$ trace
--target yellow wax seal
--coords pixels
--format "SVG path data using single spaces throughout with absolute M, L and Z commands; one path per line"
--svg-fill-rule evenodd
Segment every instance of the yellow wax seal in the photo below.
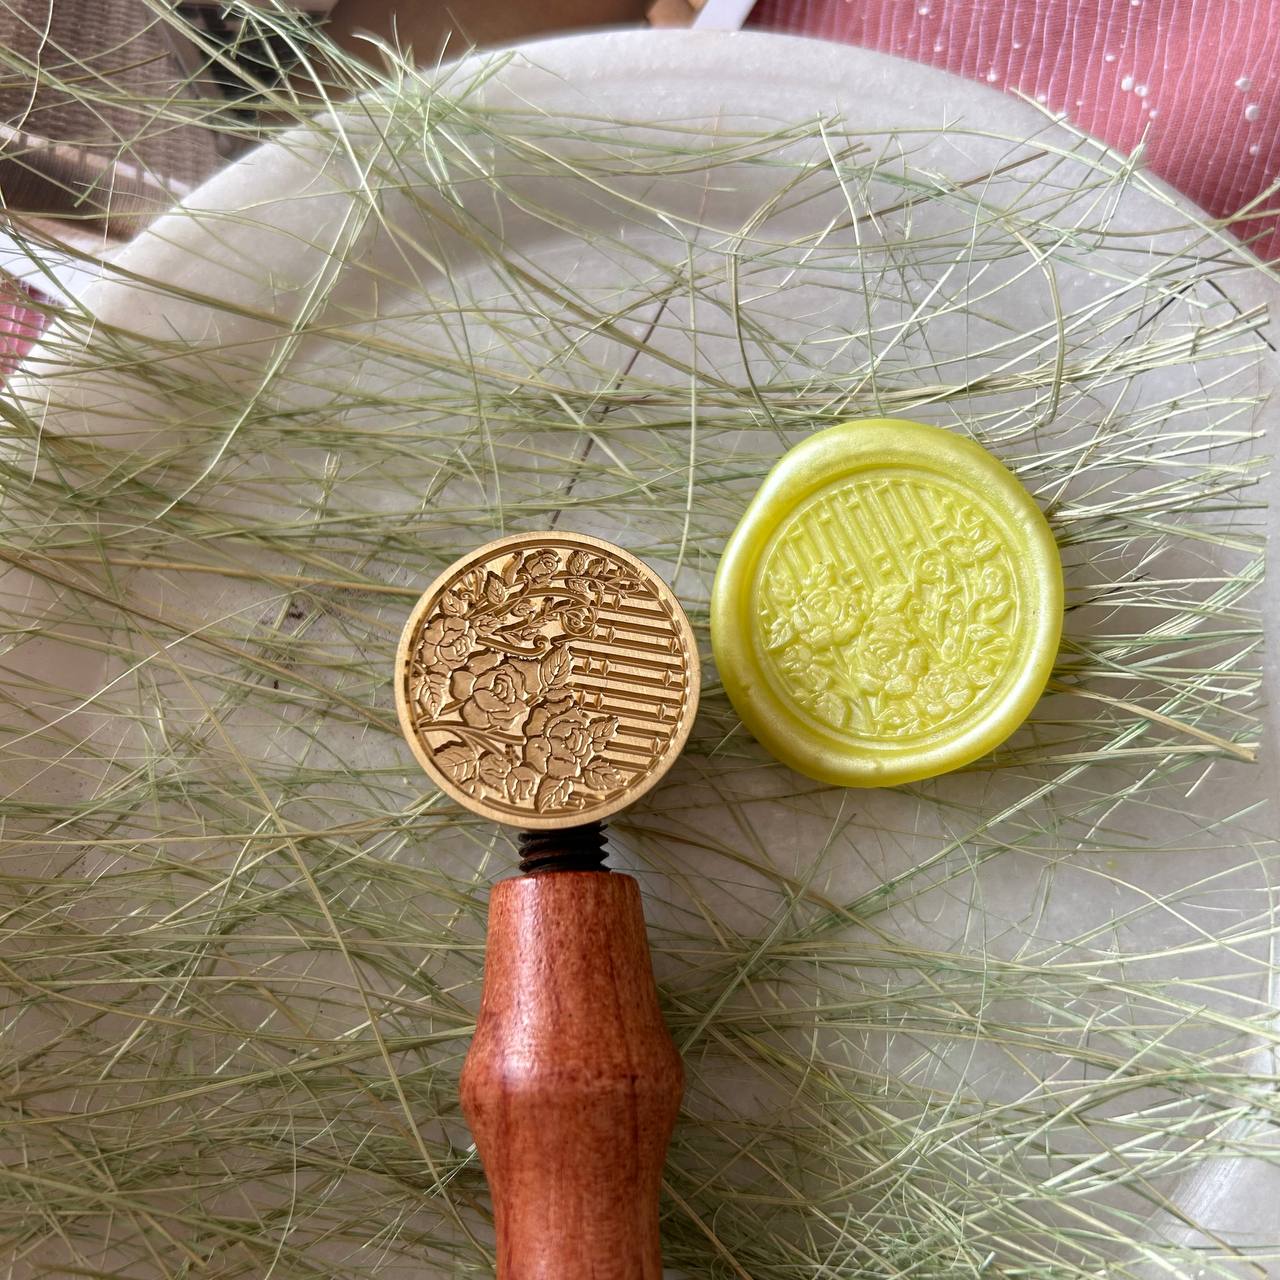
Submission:
M 846 786 L 890 786 L 931 776 L 965 765 L 996 747 L 1024 720 L 1045 687 L 1057 650 L 1064 606 L 1060 557 L 1048 524 L 1028 492 L 1000 462 L 975 443 L 940 428 L 902 420 L 868 419 L 824 429 L 786 454 L 770 473 L 729 541 L 714 582 L 711 612 L 713 652 L 728 695 L 746 727 L 782 762 L 815 779 Z

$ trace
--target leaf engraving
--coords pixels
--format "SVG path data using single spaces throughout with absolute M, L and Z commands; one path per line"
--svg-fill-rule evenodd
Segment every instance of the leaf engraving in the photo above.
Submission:
M 610 764 L 601 762 L 588 765 L 583 772 L 583 778 L 587 785 L 595 790 L 603 792 L 612 790 L 620 786 L 624 780 L 618 770 Z
M 540 673 L 546 689 L 559 688 L 565 684 L 572 666 L 572 660 L 565 646 L 558 646 L 551 649 L 549 653 L 540 661 Z
M 462 786 L 475 779 L 478 775 L 479 760 L 477 752 L 472 748 L 459 745 L 453 745 L 435 753 L 434 758 L 446 775 L 456 784 Z

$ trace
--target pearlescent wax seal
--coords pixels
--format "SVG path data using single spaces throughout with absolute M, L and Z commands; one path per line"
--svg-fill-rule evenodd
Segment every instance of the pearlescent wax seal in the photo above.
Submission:
M 1058 649 L 1063 608 L 1061 559 L 1048 524 L 1028 492 L 1000 462 L 974 442 L 937 427 L 893 419 L 869 419 L 839 425 L 816 434 L 787 453 L 769 474 L 729 541 L 715 579 L 711 610 L 713 652 L 728 695 L 746 727 L 782 762 L 815 779 L 845 786 L 890 786 L 931 776 L 968 764 L 998 746 L 1021 724 L 1044 689 Z
M 440 788 L 480 816 L 537 831 L 597 822 L 627 805 L 651 788 L 675 761 L 690 732 L 698 701 L 700 678 L 696 641 L 675 595 L 649 567 L 620 548 L 584 535 L 548 532 L 519 535 L 490 543 L 453 564 L 425 592 L 407 620 L 397 658 L 395 693 L 401 728 L 421 765 Z

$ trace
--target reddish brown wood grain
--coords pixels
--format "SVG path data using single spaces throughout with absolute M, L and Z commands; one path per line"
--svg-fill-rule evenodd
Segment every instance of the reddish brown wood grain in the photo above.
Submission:
M 482 1009 L 462 1075 L 461 1098 L 489 1182 L 497 1226 L 500 1280 L 659 1280 L 662 1268 L 658 1232 L 658 1199 L 663 1161 L 682 1093 L 683 1073 L 678 1054 L 659 1012 L 637 883 L 628 876 L 602 871 L 555 871 L 503 881 L 491 894 Z

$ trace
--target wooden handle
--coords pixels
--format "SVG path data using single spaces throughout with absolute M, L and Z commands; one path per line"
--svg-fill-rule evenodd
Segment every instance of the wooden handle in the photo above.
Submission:
M 603 871 L 553 871 L 500 882 L 491 896 L 483 995 L 476 1033 L 462 1073 L 460 1098 L 490 1184 L 497 1231 L 499 1280 L 659 1280 L 662 1270 L 658 1230 L 658 1199 L 663 1161 L 682 1093 L 683 1073 L 679 1056 L 659 1012 L 637 883 L 631 877 Z

